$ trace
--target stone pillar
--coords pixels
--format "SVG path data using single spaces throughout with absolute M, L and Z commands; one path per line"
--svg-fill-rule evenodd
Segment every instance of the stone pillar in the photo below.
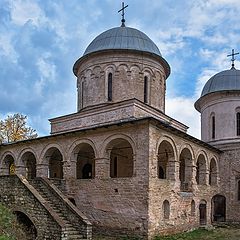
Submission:
M 178 161 L 176 161 L 174 157 L 172 157 L 168 159 L 167 168 L 167 179 L 171 180 L 172 181 L 178 181 L 179 177 L 179 168 L 177 166 Z
M 180 168 L 180 162 L 176 160 L 175 163 L 175 187 L 180 190 L 181 183 L 180 180 L 180 172 L 179 174 Z
M 192 185 L 197 185 L 196 177 L 197 171 L 197 166 L 196 165 L 192 165 L 192 176 L 191 181 Z M 201 178 L 201 174 L 199 171 L 199 183 L 201 180 L 200 181 Z M 193 160 L 192 160 L 193 162 L 195 161 Z
M 134 154 L 132 155 L 133 159 L 133 177 L 134 177 L 137 175 L 136 166 L 137 168 L 136 163 L 136 154 Z M 110 168 L 109 167 L 109 169 L 110 169 Z
M 63 179 L 69 180 L 67 179 L 74 179 L 72 178 L 76 179 L 76 169 L 77 168 L 73 169 L 72 165 L 74 162 L 76 166 L 76 161 L 72 162 L 74 161 L 69 161 L 65 160 L 64 162 L 63 160 Z
M 200 184 L 204 185 L 208 185 L 209 184 L 208 177 L 208 171 L 204 169 L 200 169 L 199 176 L 201 177 L 199 178 L 200 180 L 199 179 Z
M 206 185 L 210 186 L 209 185 L 209 180 L 210 174 L 209 170 L 206 170 L 206 178 L 205 176 L 206 181 Z
M 110 177 L 110 160 L 107 158 L 95 158 L 95 178 L 104 179 L 105 179 Z
M 49 175 L 49 168 L 48 164 L 44 163 L 42 164 L 37 164 L 36 167 L 36 176 L 39 177 L 47 177 L 48 179 Z

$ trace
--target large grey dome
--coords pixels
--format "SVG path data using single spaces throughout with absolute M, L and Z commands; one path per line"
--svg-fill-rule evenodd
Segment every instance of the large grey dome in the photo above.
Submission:
M 201 96 L 202 97 L 210 93 L 222 91 L 239 90 L 240 90 L 240 70 L 238 70 L 233 67 L 232 69 L 223 71 L 219 73 L 218 73 L 209 79 L 207 83 L 205 85 L 202 91 Z
M 91 42 L 87 48 L 84 53 L 84 55 L 95 52 L 102 51 L 102 50 L 117 49 L 135 50 L 152 53 L 161 56 L 161 54 L 158 48 L 155 44 L 147 35 L 140 31 L 136 29 L 127 27 L 117 27 L 108 30 L 102 33 L 98 36 Z

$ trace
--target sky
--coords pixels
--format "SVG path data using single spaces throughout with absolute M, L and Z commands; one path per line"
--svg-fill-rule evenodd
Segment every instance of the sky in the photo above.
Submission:
M 77 99 L 76 78 L 73 74 L 72 69 L 74 63 L 81 56 L 88 45 L 95 37 L 104 31 L 121 25 L 121 17 L 118 11 L 121 7 L 122 0 L 0 0 L 0 119 L 4 119 L 8 114 L 21 113 L 28 116 L 28 124 L 36 130 L 41 137 L 50 134 L 50 125 L 48 119 L 76 112 L 77 108 Z M 125 12 L 126 25 L 140 30 L 148 35 L 158 46 L 163 57 L 167 60 L 171 67 L 171 74 L 167 80 L 166 114 L 189 126 L 188 133 L 200 139 L 200 115 L 194 108 L 194 103 L 200 95 L 202 88 L 208 79 L 216 73 L 231 67 L 231 62 L 227 55 L 231 53 L 231 48 L 240 51 L 240 5 L 238 0 L 129 0 L 124 2 L 129 5 Z M 235 63 L 236 68 L 240 68 L 240 63 L 238 58 Z

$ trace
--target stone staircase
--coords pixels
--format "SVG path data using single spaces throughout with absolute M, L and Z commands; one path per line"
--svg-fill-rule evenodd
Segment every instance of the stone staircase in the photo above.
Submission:
M 62 239 L 71 240 L 80 240 L 91 239 L 91 234 L 89 234 L 91 231 L 91 226 L 89 223 L 89 228 L 86 232 L 85 226 L 88 221 L 82 214 L 65 196 L 54 183 L 47 179 L 39 178 L 33 179 L 28 181 L 38 192 L 50 207 L 51 211 L 53 211 L 61 220 L 64 226 L 64 232 L 62 235 Z

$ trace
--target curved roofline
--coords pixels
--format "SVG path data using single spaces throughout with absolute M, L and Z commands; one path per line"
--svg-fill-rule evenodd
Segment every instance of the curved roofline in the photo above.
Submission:
M 239 81 L 240 77 L 240 70 L 237 69 L 233 67 L 230 69 L 224 70 L 213 75 L 205 84 L 203 88 L 201 93 L 201 97 L 213 92 L 223 91 L 240 90 L 240 85 Z
M 107 30 L 103 32 L 94 38 L 88 46 L 85 51 L 83 55 L 84 55 L 97 51 L 111 49 L 124 49 L 146 51 L 162 56 L 160 51 L 156 44 L 143 32 L 135 28 L 129 27 L 124 27 L 115 27 Z
M 237 90 L 220 90 L 208 93 L 200 97 L 194 104 L 195 109 L 199 112 L 201 111 L 201 107 L 200 106 L 203 99 L 211 95 L 214 95 L 224 93 L 224 92 L 233 93 L 239 92 L 240 94 L 240 90 L 236 89 Z
M 116 52 L 120 51 L 123 52 L 127 52 L 142 53 L 153 57 L 159 60 L 163 65 L 166 75 L 166 79 L 169 77 L 171 70 L 170 66 L 166 60 L 161 56 L 153 53 L 151 53 L 147 51 L 136 50 L 130 49 L 105 49 L 107 50 L 103 50 L 87 53 L 89 54 L 84 55 L 81 57 L 74 63 L 73 68 L 73 72 L 76 77 L 77 77 L 77 73 L 80 63 L 89 57 L 89 56 L 105 52 Z

